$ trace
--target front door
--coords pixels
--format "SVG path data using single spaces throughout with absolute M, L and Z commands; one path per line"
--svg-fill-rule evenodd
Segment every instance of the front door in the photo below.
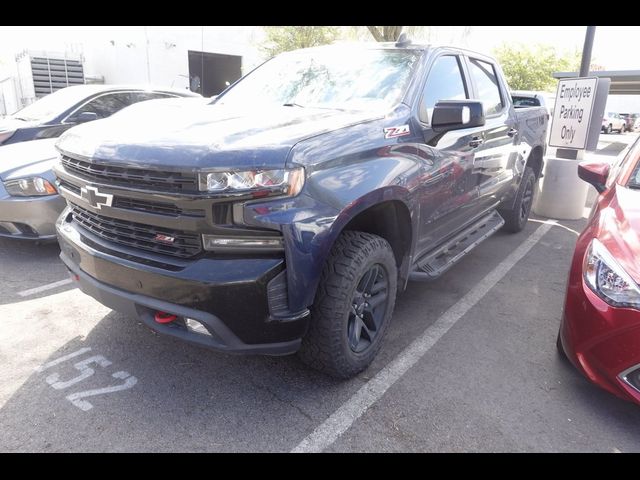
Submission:
M 418 255 L 435 247 L 447 237 L 457 232 L 466 222 L 474 217 L 478 206 L 477 188 L 473 176 L 473 165 L 474 153 L 478 146 L 482 128 L 472 128 L 448 132 L 436 140 L 436 135 L 429 127 L 430 117 L 436 103 L 441 100 L 461 100 L 469 98 L 469 92 L 458 55 L 445 54 L 436 58 L 429 72 L 420 102 L 419 117 L 424 130 L 424 143 L 417 146 L 422 165 L 420 192 L 420 227 L 417 251 Z

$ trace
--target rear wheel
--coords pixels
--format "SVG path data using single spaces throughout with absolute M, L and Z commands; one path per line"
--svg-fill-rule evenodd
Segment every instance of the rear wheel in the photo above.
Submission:
M 499 212 L 506 222 L 503 229 L 509 232 L 514 233 L 520 232 L 527 223 L 530 213 L 533 201 L 533 196 L 536 179 L 535 173 L 531 167 L 526 167 L 518 190 L 513 208 L 506 210 L 500 210 Z
M 392 316 L 397 288 L 397 268 L 393 252 L 388 242 L 379 236 L 355 231 L 345 231 L 338 238 L 324 267 L 312 311 L 311 322 L 298 354 L 302 361 L 312 367 L 332 376 L 340 378 L 350 378 L 368 367 L 381 347 L 382 340 Z

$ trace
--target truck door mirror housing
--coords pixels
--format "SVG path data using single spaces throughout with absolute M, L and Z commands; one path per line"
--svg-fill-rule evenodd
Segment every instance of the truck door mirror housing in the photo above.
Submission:
M 485 117 L 482 103 L 478 101 L 462 100 L 449 100 L 445 101 L 439 101 L 435 106 L 432 114 L 431 127 L 435 133 L 443 133 L 448 131 L 476 127 L 485 125 Z

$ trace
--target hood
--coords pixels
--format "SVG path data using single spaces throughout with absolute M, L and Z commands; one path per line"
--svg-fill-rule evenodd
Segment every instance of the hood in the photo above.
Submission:
M 17 119 L 10 116 L 0 119 L 0 134 L 9 131 L 14 131 L 20 128 L 24 128 L 36 125 L 40 123 L 39 121 L 29 121 Z
M 20 178 L 34 176 L 46 173 L 51 169 L 57 160 L 57 152 L 55 148 L 55 143 L 57 139 L 46 139 L 23 142 L 2 146 L 0 148 L 0 179 L 4 181 L 15 178 Z
M 241 110 L 223 105 L 208 105 L 197 102 L 161 102 L 151 101 L 141 103 L 125 109 L 106 119 L 92 122 L 72 128 L 61 137 L 57 145 L 61 151 L 105 161 L 144 168 L 165 167 L 190 169 L 194 170 L 213 167 L 246 168 L 282 168 L 290 150 L 299 141 L 324 133 L 383 116 L 380 112 L 348 112 L 336 110 L 282 106 L 271 109 Z
M 602 211 L 601 226 L 598 236 L 599 240 L 603 243 L 621 265 L 638 284 L 640 284 L 640 190 L 631 189 L 617 185 L 615 189 L 615 194 L 607 208 Z

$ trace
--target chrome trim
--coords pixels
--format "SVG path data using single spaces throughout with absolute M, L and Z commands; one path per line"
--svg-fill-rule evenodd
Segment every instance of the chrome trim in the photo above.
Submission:
M 620 373 L 618 376 L 622 381 L 631 387 L 640 394 L 640 388 L 637 387 L 630 382 L 627 377 L 630 373 L 640 369 L 640 364 L 636 364 Z

